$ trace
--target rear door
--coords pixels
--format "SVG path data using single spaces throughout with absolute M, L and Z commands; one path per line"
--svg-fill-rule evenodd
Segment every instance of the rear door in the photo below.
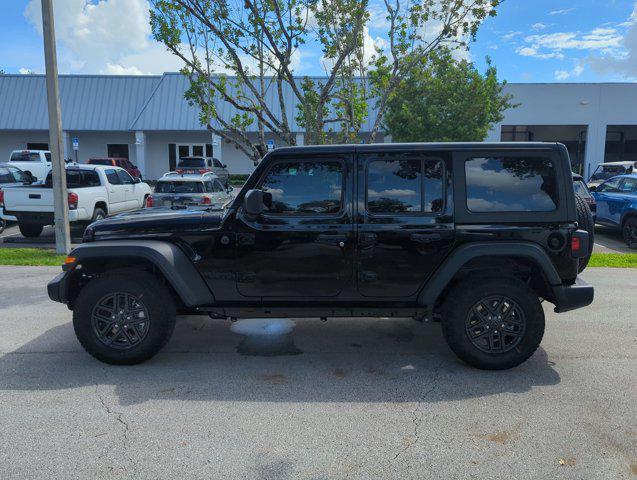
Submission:
M 358 252 L 357 265 L 359 294 L 368 297 L 389 297 L 402 298 L 414 295 L 453 247 L 454 233 L 452 206 L 450 200 L 450 158 L 447 152 L 406 152 L 362 153 L 358 155 L 358 177 L 357 186 L 358 211 L 357 236 Z
M 116 169 L 107 169 L 104 171 L 107 182 L 106 186 L 109 201 L 109 205 L 108 207 L 109 213 L 114 213 L 123 211 L 125 208 L 126 194 L 120 178 Z

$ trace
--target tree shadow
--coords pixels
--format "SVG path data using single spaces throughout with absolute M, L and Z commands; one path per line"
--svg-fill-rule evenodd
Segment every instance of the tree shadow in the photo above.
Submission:
M 100 363 L 82 350 L 74 336 L 72 325 L 68 323 L 53 328 L 0 359 L 0 390 L 28 391 L 57 390 L 113 384 L 121 406 L 155 400 L 289 402 L 430 402 L 452 401 L 508 393 L 522 393 L 538 386 L 557 385 L 561 380 L 542 347 L 523 365 L 509 371 L 481 371 L 462 364 L 446 346 L 438 324 L 420 324 L 409 319 L 353 319 L 333 320 L 323 323 L 317 320 L 298 320 L 294 335 L 296 345 L 304 353 L 293 356 L 259 357 L 239 355 L 235 349 L 243 338 L 229 331 L 229 322 L 200 317 L 184 317 L 179 320 L 170 344 L 152 360 L 138 366 L 116 367 Z

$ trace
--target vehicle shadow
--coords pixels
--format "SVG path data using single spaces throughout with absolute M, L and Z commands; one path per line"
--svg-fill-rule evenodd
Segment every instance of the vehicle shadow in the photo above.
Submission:
M 53 328 L 0 359 L 0 390 L 25 391 L 59 390 L 113 385 L 121 406 L 157 400 L 208 401 L 303 402 L 438 402 L 529 391 L 533 387 L 557 385 L 561 378 L 542 348 L 523 365 L 509 371 L 481 371 L 462 364 L 450 351 L 443 340 L 439 323 L 420 324 L 410 319 L 338 319 L 323 323 L 317 320 L 298 320 L 294 335 L 295 344 L 302 354 L 270 357 L 244 356 L 235 351 L 242 337 L 229 331 L 230 322 L 209 319 L 205 317 L 180 318 L 172 341 L 157 357 L 141 365 L 121 367 L 102 364 L 85 353 L 77 343 L 70 322 Z
M 634 253 L 636 249 L 631 249 L 624 241 L 621 231 L 619 229 L 615 229 L 599 225 L 595 225 L 595 238 L 594 243 L 613 253 Z

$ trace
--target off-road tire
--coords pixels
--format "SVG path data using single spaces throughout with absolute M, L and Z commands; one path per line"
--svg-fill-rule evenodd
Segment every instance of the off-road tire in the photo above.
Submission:
M 575 196 L 576 204 L 577 220 L 579 228 L 588 232 L 589 240 L 588 251 L 586 256 L 579 259 L 578 269 L 578 273 L 581 273 L 587 266 L 593 251 L 595 231 L 594 230 L 594 222 L 591 210 L 585 200 L 580 195 L 576 194 Z
M 622 230 L 622 235 L 625 242 L 629 247 L 633 248 L 637 248 L 637 217 L 633 216 L 626 219 L 623 225 Z
M 496 278 L 472 276 L 458 283 L 448 292 L 442 311 L 442 327 L 444 336 L 450 348 L 461 360 L 474 367 L 487 370 L 502 370 L 512 368 L 526 361 L 538 348 L 543 337 L 545 325 L 544 313 L 537 295 L 526 284 L 514 277 Z M 504 296 L 516 303 L 524 318 L 524 331 L 516 345 L 511 350 L 500 352 L 485 352 L 474 345 L 469 337 L 467 322 L 476 304 L 493 296 Z
M 102 208 L 96 207 L 94 210 L 92 217 L 91 222 L 94 222 L 106 218 L 106 213 Z
M 6 227 L 6 221 L 4 219 L 0 219 L 0 234 L 3 233 Z
M 40 236 L 43 230 L 44 225 L 31 223 L 19 223 L 18 225 L 20 232 L 24 237 L 29 238 L 35 238 Z
M 175 303 L 169 289 L 153 275 L 139 270 L 131 269 L 104 274 L 91 280 L 80 292 L 74 303 L 73 324 L 76 335 L 81 344 L 90 355 L 103 362 L 115 365 L 133 365 L 146 361 L 158 353 L 170 339 L 174 329 L 176 317 Z M 100 339 L 93 325 L 92 317 L 94 308 L 107 295 L 115 292 L 135 295 L 148 311 L 148 328 L 144 338 L 137 344 L 126 349 L 110 347 Z

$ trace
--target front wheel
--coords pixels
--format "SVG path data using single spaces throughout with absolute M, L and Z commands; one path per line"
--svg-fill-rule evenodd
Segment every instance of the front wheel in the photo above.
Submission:
M 35 238 L 40 236 L 43 230 L 44 225 L 39 224 L 23 223 L 19 223 L 18 227 L 21 233 L 24 237 L 31 238 Z
M 515 278 L 505 278 L 501 279 L 472 277 L 461 282 L 450 291 L 444 305 L 442 322 L 443 332 L 449 346 L 460 359 L 477 368 L 491 370 L 499 370 L 512 368 L 526 361 L 537 349 L 543 337 L 545 322 L 544 312 L 537 296 L 526 284 Z
M 88 353 L 102 362 L 119 365 L 132 365 L 146 361 L 158 353 L 169 340 L 174 329 L 176 316 L 175 304 L 169 289 L 155 277 L 143 271 L 131 269 L 102 275 L 91 280 L 80 292 L 75 302 L 73 321 L 74 328 L 77 338 Z

